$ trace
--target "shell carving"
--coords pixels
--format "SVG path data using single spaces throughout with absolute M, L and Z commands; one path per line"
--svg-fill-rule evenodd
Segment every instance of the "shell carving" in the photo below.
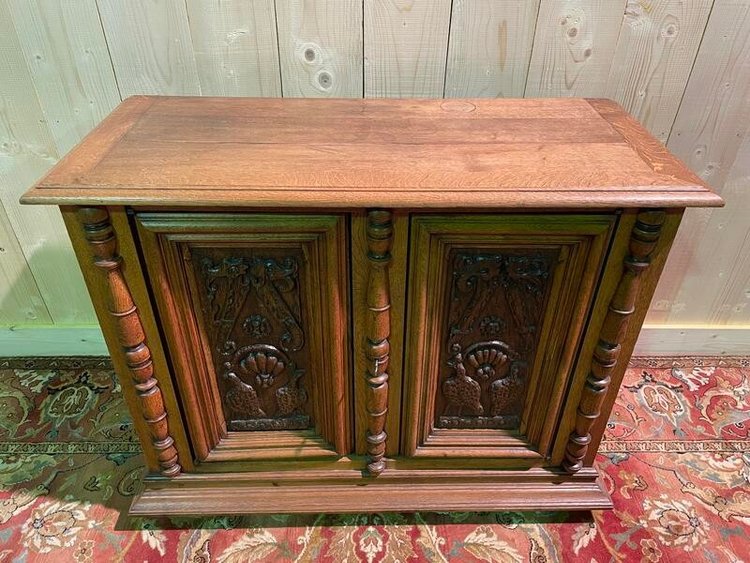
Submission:
M 478 416 L 482 415 L 484 410 L 481 404 L 481 388 L 478 382 L 477 382 L 467 375 L 460 346 L 455 345 L 452 347 L 453 357 L 449 363 L 454 369 L 454 374 L 443 382 L 442 389 L 444 395 L 449 405 L 455 408 L 460 414 L 463 409 L 469 410 L 469 414 Z
M 268 355 L 264 352 L 259 352 L 251 353 L 240 362 L 241 368 L 253 376 L 256 383 L 263 388 L 268 388 L 273 385 L 276 377 L 283 372 L 286 366 L 284 362 L 276 356 Z
M 496 369 L 506 363 L 508 358 L 503 352 L 493 347 L 486 347 L 474 350 L 468 355 L 467 360 L 470 365 L 474 368 L 476 376 L 484 380 L 495 377 Z

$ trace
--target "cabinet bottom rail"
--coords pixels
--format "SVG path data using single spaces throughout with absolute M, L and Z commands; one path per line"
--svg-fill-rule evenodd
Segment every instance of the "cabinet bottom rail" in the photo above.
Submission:
M 612 502 L 595 470 L 588 470 L 585 474 L 567 479 L 555 473 L 513 471 L 490 480 L 442 480 L 438 482 L 401 482 L 397 480 L 348 480 L 321 482 L 254 481 L 249 478 L 243 479 L 235 474 L 223 479 L 221 475 L 184 475 L 174 479 L 147 476 L 143 492 L 135 498 L 130 510 L 132 516 L 190 516 L 265 513 L 360 513 L 383 512 L 539 510 L 595 510 L 612 508 Z

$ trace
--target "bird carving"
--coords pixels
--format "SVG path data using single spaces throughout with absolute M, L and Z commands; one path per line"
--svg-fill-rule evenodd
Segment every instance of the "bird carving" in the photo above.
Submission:
M 304 388 L 300 385 L 300 379 L 304 374 L 304 370 L 296 370 L 288 383 L 276 391 L 277 413 L 280 416 L 288 416 L 299 410 L 307 400 L 307 393 Z
M 242 418 L 262 418 L 266 416 L 265 412 L 261 409 L 259 398 L 253 386 L 244 383 L 237 375 L 232 372 L 227 372 L 224 377 L 228 382 L 230 387 L 228 391 L 225 395 L 225 403 L 236 416 Z
M 518 363 L 512 363 L 508 377 L 496 380 L 491 384 L 490 389 L 491 416 L 507 415 L 515 413 L 519 411 L 521 407 L 522 392 L 524 384 L 524 377 L 522 364 Z
M 448 362 L 450 366 L 454 368 L 454 374 L 443 382 L 442 390 L 449 407 L 455 407 L 459 415 L 464 408 L 469 411 L 469 414 L 478 416 L 483 414 L 483 408 L 481 404 L 481 388 L 478 382 L 474 380 L 466 374 L 466 369 L 463 362 L 460 346 L 455 343 L 452 349 L 453 355 L 452 359 Z

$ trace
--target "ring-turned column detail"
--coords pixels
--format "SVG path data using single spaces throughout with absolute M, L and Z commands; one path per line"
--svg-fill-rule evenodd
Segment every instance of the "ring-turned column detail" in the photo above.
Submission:
M 122 259 L 117 252 L 117 240 L 106 209 L 87 207 L 78 211 L 79 220 L 83 227 L 86 239 L 92 249 L 95 265 L 105 273 L 109 292 L 108 309 L 116 324 L 118 336 L 134 386 L 140 399 L 141 411 L 150 431 L 152 446 L 156 451 L 162 475 L 169 477 L 177 476 L 181 471 L 177 451 L 169 431 L 163 396 L 155 377 L 151 352 L 147 344 L 144 329 L 137 309 L 122 271 Z
M 373 210 L 368 213 L 367 222 L 367 233 L 369 272 L 366 296 L 367 308 L 365 355 L 367 359 L 367 390 L 366 407 L 368 415 L 367 448 L 368 459 L 367 470 L 370 475 L 377 476 L 385 469 L 384 455 L 386 447 L 386 438 L 385 425 L 388 401 L 388 368 L 390 348 L 390 294 L 388 268 L 391 258 L 391 250 L 393 239 L 393 229 L 391 213 L 384 210 Z
M 598 418 L 611 380 L 611 374 L 617 364 L 621 348 L 621 342 L 627 329 L 630 317 L 634 311 L 642 274 L 650 264 L 651 255 L 658 241 L 666 214 L 660 210 L 651 210 L 639 213 L 631 234 L 629 245 L 629 255 L 624 259 L 623 272 L 609 306 L 593 356 L 591 366 L 578 407 L 574 432 L 570 435 L 562 465 L 567 472 L 574 473 L 583 468 L 583 461 L 592 438 L 591 429 Z

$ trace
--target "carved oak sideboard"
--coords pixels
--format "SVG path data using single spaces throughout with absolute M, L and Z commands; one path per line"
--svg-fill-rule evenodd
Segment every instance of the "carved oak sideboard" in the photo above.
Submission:
M 149 472 L 130 512 L 137 515 L 441 510 L 592 509 L 612 506 L 592 462 L 647 308 L 685 207 L 722 205 L 723 201 L 612 101 L 604 100 L 332 100 L 135 97 L 128 99 L 23 198 L 24 203 L 60 205 L 139 435 Z

